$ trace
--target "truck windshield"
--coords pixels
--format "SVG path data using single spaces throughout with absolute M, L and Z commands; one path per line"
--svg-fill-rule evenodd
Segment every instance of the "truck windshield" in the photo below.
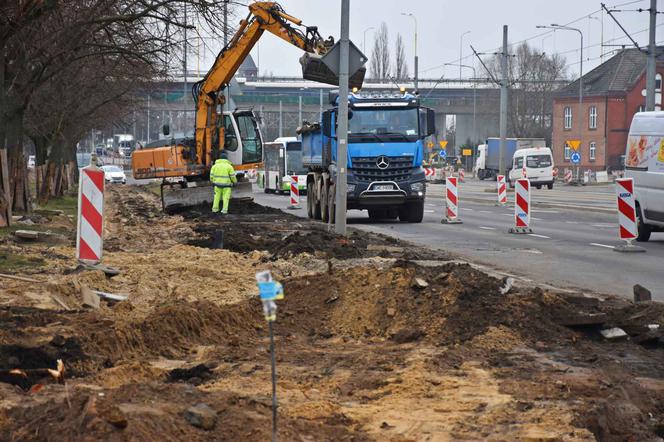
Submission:
M 376 108 L 372 109 L 353 109 L 352 113 L 352 117 L 349 121 L 349 136 L 356 140 L 359 138 L 368 137 L 374 139 L 395 141 L 402 140 L 413 141 L 419 137 L 418 111 L 416 108 L 400 109 L 393 109 Z
M 302 164 L 302 149 L 300 141 L 295 143 L 288 143 L 287 146 L 286 173 L 290 175 L 306 175 L 307 171 Z
M 527 157 L 526 162 L 526 166 L 530 168 L 539 168 L 548 167 L 552 165 L 551 156 L 547 155 L 533 155 Z

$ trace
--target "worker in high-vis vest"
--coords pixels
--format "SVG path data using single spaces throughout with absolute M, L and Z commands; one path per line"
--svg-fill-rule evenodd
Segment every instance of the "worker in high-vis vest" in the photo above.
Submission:
M 225 151 L 222 151 L 221 158 L 216 160 L 210 171 L 210 180 L 214 187 L 214 197 L 212 209 L 212 213 L 218 213 L 220 200 L 223 201 L 222 214 L 227 214 L 233 186 L 237 181 L 236 175 L 232 163 L 227 159 L 227 155 Z

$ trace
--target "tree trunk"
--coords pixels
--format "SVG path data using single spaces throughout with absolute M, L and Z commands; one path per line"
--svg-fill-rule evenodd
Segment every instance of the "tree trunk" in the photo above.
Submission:
M 30 194 L 28 185 L 27 162 L 23 152 L 23 114 L 22 110 L 17 110 L 8 116 L 6 131 L 6 147 L 8 152 L 8 156 L 10 183 L 10 191 L 12 194 L 12 207 L 15 212 L 26 212 L 31 210 Z

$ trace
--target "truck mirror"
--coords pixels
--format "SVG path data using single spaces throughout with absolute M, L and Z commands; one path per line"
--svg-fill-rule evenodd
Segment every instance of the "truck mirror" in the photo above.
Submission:
M 323 135 L 330 137 L 332 136 L 332 112 L 328 110 L 328 111 L 323 112 L 322 116 L 322 120 L 321 124 L 322 130 Z
M 170 134 L 170 128 L 169 124 L 164 124 L 162 128 L 163 133 L 166 137 L 167 136 Z
M 353 113 L 350 109 L 348 112 L 348 120 L 351 120 L 353 116 Z
M 435 122 L 435 111 L 432 109 L 427 109 L 427 134 L 425 135 L 429 136 L 433 135 L 436 133 Z

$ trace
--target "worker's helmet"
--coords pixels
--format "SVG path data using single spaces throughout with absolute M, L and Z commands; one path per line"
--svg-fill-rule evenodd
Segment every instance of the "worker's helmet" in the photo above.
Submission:
M 223 150 L 222 150 L 220 154 L 220 159 L 228 159 L 228 155 L 227 151 Z

